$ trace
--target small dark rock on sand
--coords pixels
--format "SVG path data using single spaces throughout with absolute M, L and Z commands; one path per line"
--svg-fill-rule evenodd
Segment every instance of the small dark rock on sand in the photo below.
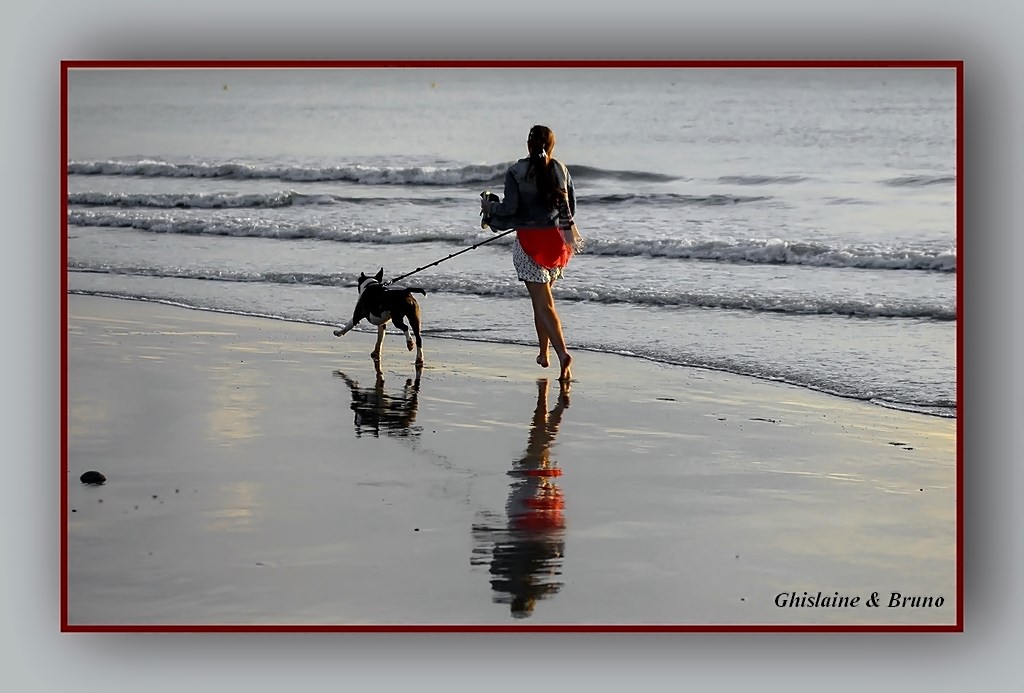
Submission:
M 105 483 L 106 477 L 101 473 L 97 471 L 88 471 L 81 475 L 80 479 L 82 483 L 90 485 L 101 485 Z

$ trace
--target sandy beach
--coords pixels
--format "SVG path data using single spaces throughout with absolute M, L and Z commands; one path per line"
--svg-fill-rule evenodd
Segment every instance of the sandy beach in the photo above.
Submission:
M 379 374 L 369 355 L 375 335 L 357 330 L 338 340 L 327 327 L 191 310 L 152 303 L 70 295 L 67 320 L 66 630 L 105 626 L 614 625 L 956 625 L 957 616 L 956 521 L 956 421 L 895 411 L 776 383 L 578 350 L 571 386 L 560 388 L 555 370 L 536 366 L 534 348 L 425 337 L 426 365 L 418 374 L 399 334 L 389 333 Z M 84 485 L 78 478 L 91 469 L 107 476 L 104 485 Z

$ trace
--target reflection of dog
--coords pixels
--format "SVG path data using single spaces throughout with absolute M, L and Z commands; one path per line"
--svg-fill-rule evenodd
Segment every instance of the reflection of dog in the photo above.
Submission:
M 417 413 L 420 382 L 420 369 L 417 369 L 415 380 L 411 378 L 407 379 L 401 393 L 386 394 L 384 388 L 384 381 L 382 371 L 378 369 L 374 388 L 361 388 L 357 382 L 341 371 L 334 371 L 334 375 L 343 379 L 350 389 L 352 399 L 351 408 L 354 413 L 354 424 L 357 437 L 366 431 L 378 438 L 382 430 L 386 435 L 403 437 L 419 435 L 422 427 L 414 425 Z
M 334 331 L 335 336 L 343 336 L 363 319 L 378 327 L 378 338 L 371 356 L 379 360 L 385 333 L 386 324 L 389 320 L 405 334 L 408 351 L 412 351 L 415 339 L 417 366 L 424 363 L 421 334 L 421 316 L 419 306 L 412 293 L 427 294 L 423 288 L 385 287 L 382 283 L 384 271 L 382 267 L 376 275 L 370 277 L 361 272 L 358 283 L 359 297 L 351 318 L 345 326 Z M 409 327 L 404 323 L 408 319 Z

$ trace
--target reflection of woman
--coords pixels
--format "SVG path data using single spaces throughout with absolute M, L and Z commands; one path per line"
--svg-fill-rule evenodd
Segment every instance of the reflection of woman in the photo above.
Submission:
M 538 383 L 538 395 L 526 451 L 509 472 L 513 479 L 506 507 L 507 527 L 494 542 L 493 556 L 490 567 L 492 588 L 498 594 L 494 601 L 509 604 L 513 617 L 522 618 L 531 616 L 537 600 L 555 594 L 563 585 L 558 579 L 564 552 L 564 497 L 556 481 L 562 471 L 551 457 L 551 446 L 558 431 L 563 411 L 569 404 L 567 384 L 561 387 L 558 401 L 551 411 L 547 411 L 548 379 L 540 379 Z
M 563 276 L 563 271 L 579 244 L 578 238 L 574 239 L 568 229 L 576 204 L 574 187 L 567 168 L 551 156 L 556 142 L 554 134 L 547 126 L 536 125 L 530 130 L 527 141 L 528 157 L 519 160 L 506 171 L 503 200 L 486 194 L 482 197 L 481 210 L 492 229 L 516 228 L 516 239 L 513 243 L 513 262 L 519 279 L 525 283 L 531 299 L 539 345 L 538 365 L 548 367 L 548 345 L 554 346 L 560 367 L 559 380 L 570 380 L 572 358 L 566 346 L 560 317 L 555 307 L 552 289 L 553 282 Z

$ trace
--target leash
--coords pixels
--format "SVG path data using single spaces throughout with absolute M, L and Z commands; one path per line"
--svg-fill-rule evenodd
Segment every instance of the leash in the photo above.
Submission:
M 397 281 L 417 273 L 423 270 L 437 265 L 456 256 L 474 249 L 478 247 L 494 241 L 517 230 L 515 229 L 510 229 L 490 238 L 451 254 L 446 257 L 424 266 L 415 269 L 407 273 L 384 282 L 385 287 Z

